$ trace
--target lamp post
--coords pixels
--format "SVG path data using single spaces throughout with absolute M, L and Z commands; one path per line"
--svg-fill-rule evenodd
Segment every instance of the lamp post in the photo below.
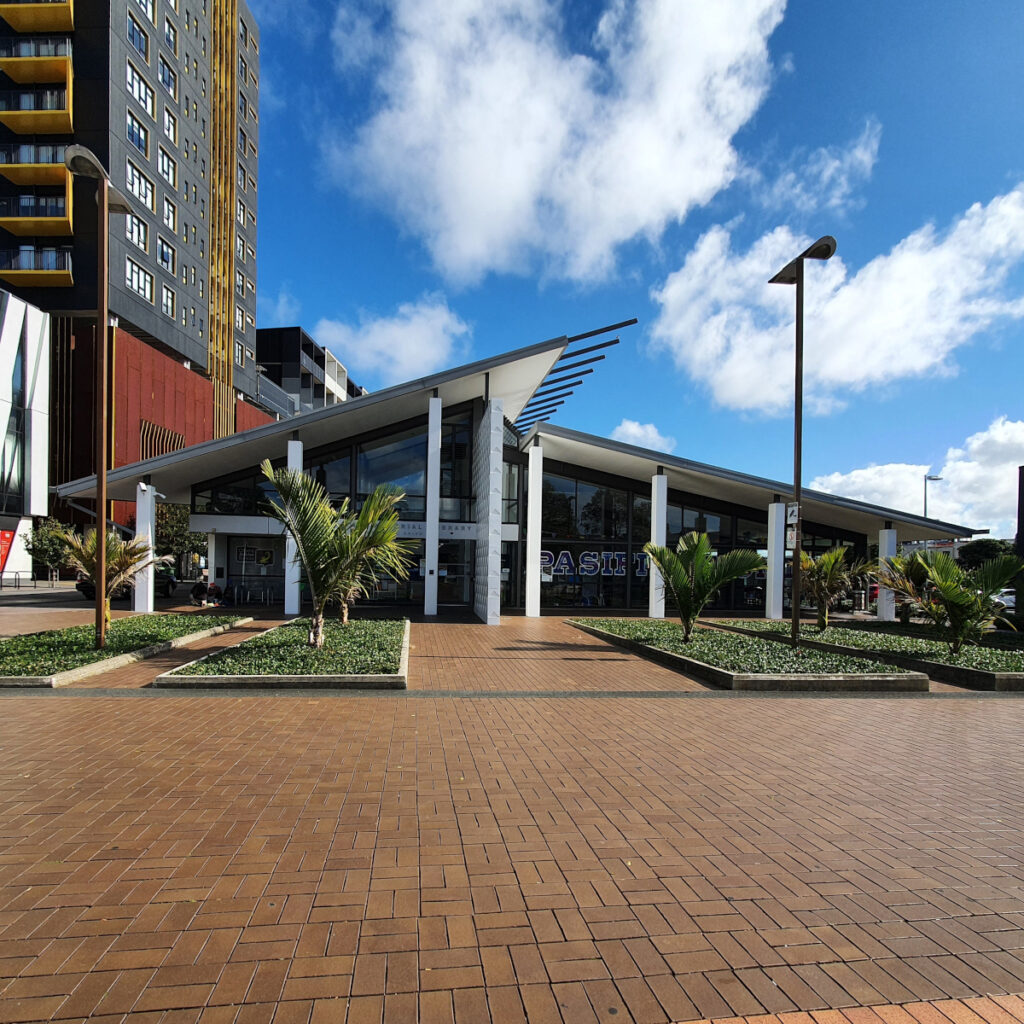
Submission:
M 109 260 L 108 241 L 110 212 L 129 213 L 131 208 L 127 199 L 111 186 L 108 174 L 95 154 L 87 148 L 79 145 L 68 145 L 65 150 L 65 165 L 72 175 L 96 180 L 98 214 L 97 315 L 95 339 L 95 375 L 94 392 L 96 491 L 96 514 L 95 615 L 96 647 L 102 650 L 106 640 L 106 610 L 107 456 L 108 298 Z
M 928 483 L 940 481 L 944 478 L 940 476 L 925 473 L 923 479 L 924 492 L 923 511 L 923 517 L 927 519 Z
M 787 524 L 795 526 L 795 539 L 793 549 L 791 599 L 792 613 L 791 641 L 794 647 L 799 644 L 800 582 L 802 514 L 801 510 L 802 442 L 803 343 L 804 265 L 806 259 L 827 260 L 835 253 L 837 244 L 834 237 L 827 235 L 820 238 L 771 278 L 768 283 L 796 285 L 794 420 L 794 500 L 796 507 L 795 524 L 791 524 L 787 515 Z

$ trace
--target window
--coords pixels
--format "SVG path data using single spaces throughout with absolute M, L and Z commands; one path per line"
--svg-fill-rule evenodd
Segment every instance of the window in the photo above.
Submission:
M 126 115 L 126 134 L 128 141 L 132 143 L 144 156 L 148 156 L 148 130 L 129 110 Z
M 161 147 L 159 151 L 158 162 L 159 170 L 161 175 L 172 187 L 176 187 L 177 179 L 176 173 L 177 171 L 176 163 L 165 150 Z
M 148 17 L 151 22 L 153 21 L 153 15 L 154 5 L 153 0 L 134 0 L 139 9 Z
M 240 81 L 243 83 L 245 82 L 248 74 L 248 69 L 246 61 L 241 54 L 239 54 L 238 61 L 238 73 Z
M 238 129 L 238 145 L 239 149 L 242 154 L 246 153 L 247 137 L 245 132 L 240 126 Z
M 127 66 L 127 87 L 129 92 L 150 116 L 154 117 L 154 92 L 136 68 L 129 62 Z
M 241 332 L 245 332 L 245 317 L 244 310 L 240 307 L 236 305 L 235 318 L 235 328 Z
M 158 72 L 158 77 L 161 84 L 170 95 L 176 98 L 177 94 L 177 76 L 162 56 L 159 61 Z
M 127 161 L 126 182 L 128 190 L 142 202 L 150 210 L 154 210 L 154 189 L 152 181 L 137 168 L 130 160 Z
M 163 224 L 173 231 L 176 230 L 177 216 L 177 212 L 175 204 L 169 199 L 165 197 L 163 203 Z
M 235 361 L 239 366 L 245 366 L 245 352 L 244 345 L 240 342 L 236 340 L 234 345 Z
M 246 24 L 240 20 L 239 23 L 239 38 L 241 46 L 245 48 L 248 44 L 249 33 Z
M 126 215 L 126 237 L 137 246 L 144 251 L 148 251 L 148 225 L 144 220 L 133 214 Z
M 165 136 L 176 146 L 178 139 L 178 125 L 176 117 L 169 109 L 165 107 L 163 118 L 163 128 Z
M 162 285 L 162 302 L 161 304 L 163 313 L 173 319 L 175 315 L 175 294 L 173 290 L 166 285 Z
M 173 275 L 175 271 L 176 254 L 174 248 L 167 242 L 162 237 L 158 237 L 156 250 L 157 254 L 157 260 L 160 267 Z
M 144 31 L 132 15 L 129 12 L 127 23 L 127 38 L 136 51 L 140 54 L 142 58 L 148 62 L 149 56 L 149 42 L 148 37 Z
M 245 261 L 245 244 L 241 235 L 236 235 L 236 257 L 243 262 Z
M 235 271 L 235 293 L 244 298 L 245 294 L 245 275 L 240 271 Z
M 246 175 L 244 166 L 239 162 L 237 170 L 237 185 L 242 191 L 246 191 Z
M 247 102 L 245 96 L 241 93 L 238 94 L 238 115 L 241 120 L 245 120 L 247 115 Z
M 169 19 L 165 19 L 164 36 L 166 44 L 175 55 L 177 55 L 177 30 Z
M 153 302 L 153 276 L 146 271 L 131 259 L 126 258 L 126 283 L 127 287 L 138 294 L 149 302 Z
M 241 199 L 238 198 L 236 208 L 236 216 L 239 223 L 244 226 L 246 214 L 246 209 L 244 204 Z

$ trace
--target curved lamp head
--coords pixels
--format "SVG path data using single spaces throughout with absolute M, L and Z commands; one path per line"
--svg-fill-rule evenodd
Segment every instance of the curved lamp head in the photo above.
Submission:
M 109 176 L 96 155 L 89 148 L 76 144 L 72 144 L 65 147 L 65 165 L 74 175 L 98 179 L 105 179 L 109 180 Z
M 835 253 L 837 246 L 836 240 L 833 236 L 827 235 L 821 237 L 770 279 L 768 283 L 785 284 L 795 284 L 797 279 L 797 267 L 800 262 L 805 259 L 828 260 Z
M 928 481 L 935 482 L 943 480 L 942 476 L 925 474 L 925 480 Z

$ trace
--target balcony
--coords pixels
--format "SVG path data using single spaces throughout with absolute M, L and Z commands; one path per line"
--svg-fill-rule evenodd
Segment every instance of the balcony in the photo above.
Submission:
M 21 185 L 68 185 L 69 173 L 64 165 L 65 145 L 14 144 L 0 145 L 0 174 L 9 181 Z
M 27 246 L 13 250 L 0 250 L 0 279 L 18 287 L 69 287 L 73 286 L 71 248 L 64 248 Z
M 43 84 L 67 82 L 70 76 L 72 47 L 70 38 L 57 36 L 27 36 L 0 39 L 0 69 L 18 84 Z
M 68 32 L 74 29 L 73 0 L 4 0 L 0 5 L 0 16 L 17 32 Z
M 72 234 L 72 197 L 70 176 L 68 176 L 64 195 L 44 195 L 28 194 L 0 197 L 0 227 L 15 235 L 24 236 L 68 236 Z
M 71 134 L 72 127 L 71 67 L 68 60 L 66 85 L 48 88 L 0 90 L 0 122 L 17 134 Z
M 297 411 L 295 399 L 275 383 L 261 373 L 257 377 L 257 383 L 255 399 L 258 404 L 268 411 L 282 418 L 289 418 L 295 415 Z

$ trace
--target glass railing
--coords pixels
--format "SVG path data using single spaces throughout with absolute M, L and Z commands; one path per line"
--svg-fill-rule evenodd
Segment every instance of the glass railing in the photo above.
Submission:
M 71 271 L 71 248 L 23 248 L 14 250 L 0 250 L 0 271 Z
M 66 208 L 65 196 L 13 196 L 11 197 L 0 197 L 0 217 L 47 217 L 56 218 L 65 216 Z
M 41 57 L 70 56 L 72 52 L 71 38 L 56 36 L 19 36 L 0 39 L 0 58 L 25 57 Z
M 6 165 L 33 164 L 63 164 L 65 156 L 65 146 L 61 145 L 21 143 L 0 145 L 0 164 Z
M 296 414 L 296 403 L 294 398 L 275 383 L 260 373 L 257 377 L 256 401 L 266 409 L 284 418 L 290 418 Z
M 54 111 L 65 110 L 67 106 L 66 89 L 10 90 L 0 90 L 0 111 Z

